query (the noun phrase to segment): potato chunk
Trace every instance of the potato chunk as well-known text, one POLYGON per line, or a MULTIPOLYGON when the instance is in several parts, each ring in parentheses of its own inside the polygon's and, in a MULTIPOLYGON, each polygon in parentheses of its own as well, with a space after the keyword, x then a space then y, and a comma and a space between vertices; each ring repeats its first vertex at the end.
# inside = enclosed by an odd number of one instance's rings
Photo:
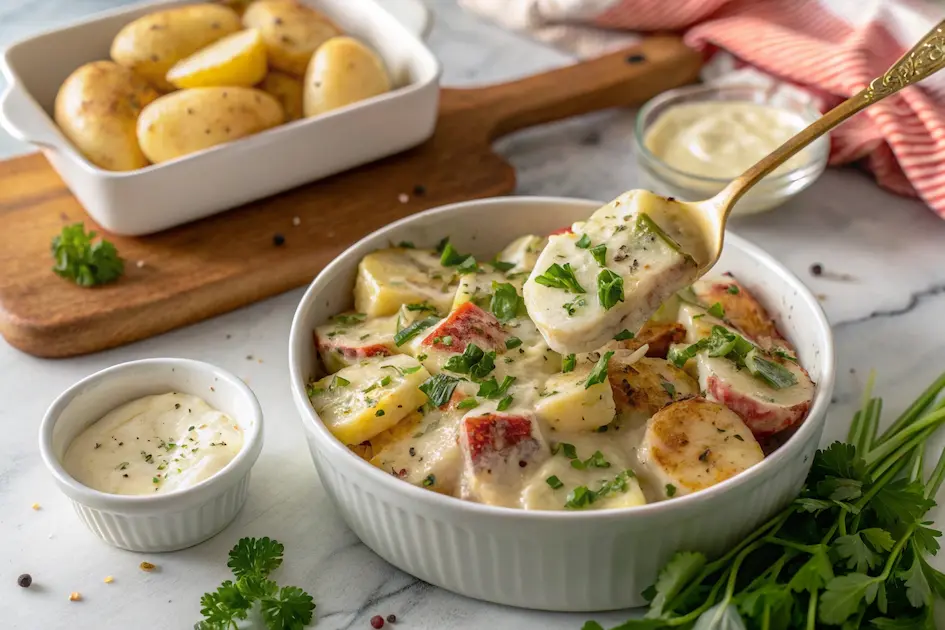
POLYGON ((561 373, 550 377, 545 383, 544 396, 540 398, 535 408, 537 416, 558 431, 592 431, 611 422, 614 418, 616 411, 613 392, 609 383, 605 382, 584 387, 593 367, 585 364, 568 373, 561 373))
POLYGON ((324 366, 329 373, 333 373, 345 367, 354 365, 367 358, 388 356, 399 353, 394 340, 398 315, 369 319, 365 319, 364 314, 350 313, 337 316, 328 323, 315 328, 315 339, 318 352, 324 366))
POLYGON ((442 313, 450 311, 456 290, 458 279, 451 269, 441 266, 439 255, 433 251, 409 248, 390 248, 368 254, 360 262, 355 287, 355 308, 369 317, 376 317, 394 314, 403 304, 427 302, 442 313))
POLYGON ((719 276, 708 278, 703 278, 693 284, 692 288, 698 300, 707 308, 716 303, 720 304, 724 313, 724 319, 767 349, 766 340, 770 340, 782 346, 790 347, 782 337, 774 321, 756 298, 728 272, 719 276))
POLYGON ((703 398, 694 398, 671 404, 658 412, 648 422, 643 442, 638 452, 641 461, 652 475, 666 496, 680 496, 710 487, 740 473, 763 460, 764 454, 751 432, 736 414, 723 405, 703 398))
POLYGON ((368 359, 358 364, 343 369, 312 384, 309 389, 309 396, 315 410, 332 434, 344 444, 355 445, 365 441, 392 427, 426 401, 426 395, 417 388, 431 375, 416 360, 404 354, 389 357, 368 359))
POLYGON ((699 395, 699 384, 684 371, 663 359, 643 357, 629 364, 616 360, 611 362, 608 377, 612 389, 617 411, 622 414, 632 414, 649 417, 667 405, 675 401, 699 395))
POLYGON ((391 429, 376 436, 370 442, 373 454, 370 461, 373 465, 410 483, 438 492, 451 495, 457 492, 462 463, 462 459, 458 442, 458 431, 462 412, 434 410, 422 415, 416 411, 391 429))

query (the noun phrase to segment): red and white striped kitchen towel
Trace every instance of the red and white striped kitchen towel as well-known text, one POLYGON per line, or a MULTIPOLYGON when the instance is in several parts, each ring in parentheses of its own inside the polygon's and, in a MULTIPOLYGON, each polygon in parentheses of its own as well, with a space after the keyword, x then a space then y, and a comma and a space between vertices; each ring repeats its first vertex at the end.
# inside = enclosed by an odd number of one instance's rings
MULTIPOLYGON (((509 28, 526 32, 585 58, 628 43, 636 32, 663 30, 684 31, 686 42, 711 57, 703 78, 717 79, 720 68, 741 68, 741 76, 762 76, 804 88, 824 111, 865 87, 945 16, 945 4, 931 0, 460 0, 461 4, 509 28)), ((830 163, 835 165, 861 161, 873 173, 881 186, 900 195, 918 196, 945 219, 945 72, 916 87, 908 88, 859 114, 832 133, 830 163)))

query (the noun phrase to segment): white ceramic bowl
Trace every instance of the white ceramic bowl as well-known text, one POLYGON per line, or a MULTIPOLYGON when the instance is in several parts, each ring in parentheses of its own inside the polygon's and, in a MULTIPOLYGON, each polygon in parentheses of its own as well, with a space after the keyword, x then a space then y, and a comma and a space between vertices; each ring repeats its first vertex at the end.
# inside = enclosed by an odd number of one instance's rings
POLYGON ((751 470, 703 492, 641 507, 581 512, 525 511, 467 502, 409 485, 361 460, 330 434, 307 400, 304 386, 317 365, 312 329, 351 305, 358 261, 368 253, 404 239, 429 248, 449 234, 459 250, 490 257, 515 237, 528 233, 545 234, 585 217, 601 203, 558 198, 508 197, 460 203, 426 211, 391 224, 354 244, 321 272, 304 295, 291 326, 289 356, 292 391, 321 481, 345 520, 364 543, 393 565, 430 583, 470 597, 520 607, 566 611, 598 611, 643 605, 642 591, 653 582, 660 567, 677 550, 701 550, 713 556, 736 541, 796 495, 803 482, 820 439, 834 381, 834 354, 830 328, 819 304, 799 280, 762 250, 730 233, 718 269, 732 271, 777 316, 782 330, 797 346, 800 359, 818 386, 809 416, 787 443, 751 470))
MULTIPOLYGON (((0 57, 0 68, 10 85, 0 99, 0 123, 13 137, 38 146, 94 220, 106 230, 123 235, 141 235, 156 232, 258 199, 400 152, 423 142, 433 133, 437 116, 440 64, 419 38, 373 0, 301 0, 320 9, 348 33, 368 43, 380 54, 398 87, 391 92, 312 118, 306 118, 169 162, 127 172, 105 171, 86 160, 60 131, 51 116, 57 90, 69 74, 85 62, 108 59, 111 40, 124 25, 145 14, 194 0, 152 0, 100 14, 95 17, 32 37, 10 46, 0 57)), ((414 11, 410 16, 415 28, 427 28, 414 11)))
POLYGON ((230 523, 246 500, 251 470, 260 453, 263 443, 263 415, 255 395, 239 378, 213 365, 188 359, 156 358, 123 363, 93 374, 70 387, 53 402, 42 421, 39 441, 41 456, 61 489, 71 500, 80 519, 105 542, 120 548, 143 552, 173 551, 195 545, 215 535, 230 523), (212 407, 225 413, 242 429, 245 444, 234 459, 215 475, 192 487, 161 495, 135 496, 109 494, 92 489, 76 481, 62 466, 61 460, 73 439, 88 426, 122 404, 147 395, 168 393, 173 391, 199 396, 212 407))

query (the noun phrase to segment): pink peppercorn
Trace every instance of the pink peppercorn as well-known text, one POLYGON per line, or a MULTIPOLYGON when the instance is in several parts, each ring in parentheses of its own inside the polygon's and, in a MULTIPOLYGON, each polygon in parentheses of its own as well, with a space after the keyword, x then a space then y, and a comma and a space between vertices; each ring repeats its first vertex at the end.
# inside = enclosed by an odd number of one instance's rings
POLYGON ((383 618, 379 615, 375 615, 375 616, 371 618, 370 622, 372 627, 376 630, 383 628, 385 622, 383 618))

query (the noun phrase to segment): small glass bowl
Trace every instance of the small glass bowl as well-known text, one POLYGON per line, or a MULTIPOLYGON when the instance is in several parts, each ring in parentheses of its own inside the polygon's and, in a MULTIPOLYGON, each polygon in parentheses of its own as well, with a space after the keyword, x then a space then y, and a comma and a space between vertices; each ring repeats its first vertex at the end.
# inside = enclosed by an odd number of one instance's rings
MULTIPOLYGON (((731 179, 713 178, 691 174, 670 165, 652 153, 645 145, 646 130, 662 115, 674 106, 684 103, 728 101, 750 102, 772 106, 798 115, 809 123, 820 117, 820 113, 811 103, 785 90, 774 86, 740 85, 700 85, 669 90, 647 102, 638 113, 635 126, 636 155, 643 180, 643 187, 656 193, 687 201, 698 201, 712 197, 730 183, 731 179)), ((825 169, 829 151, 829 142, 826 137, 821 137, 803 150, 807 158, 803 165, 790 171, 767 176, 753 187, 733 208, 733 215, 755 214, 775 208, 812 184, 825 169)))

